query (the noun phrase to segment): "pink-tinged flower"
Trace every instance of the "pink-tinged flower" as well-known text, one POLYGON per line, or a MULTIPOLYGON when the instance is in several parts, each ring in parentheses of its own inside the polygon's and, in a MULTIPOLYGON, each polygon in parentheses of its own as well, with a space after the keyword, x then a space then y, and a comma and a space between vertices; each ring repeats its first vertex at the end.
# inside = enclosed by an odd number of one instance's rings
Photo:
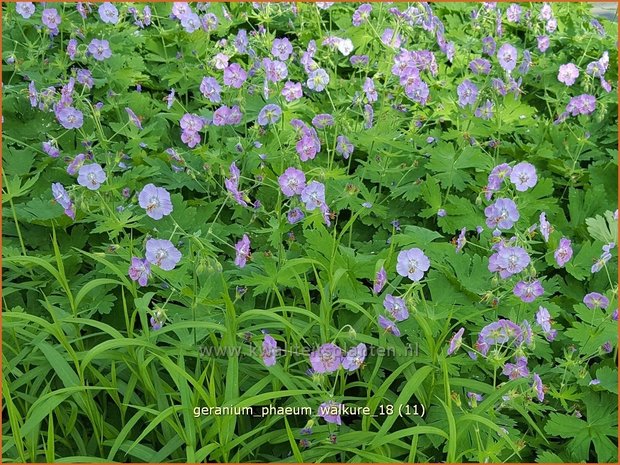
POLYGON ((199 133, 198 133, 194 131, 186 130, 182 132, 181 137, 182 142, 183 142, 189 146, 187 147, 193 148, 200 143, 201 138, 199 133))
POLYGON ((499 272, 501 278, 505 279, 524 270, 530 263, 531 259, 525 250, 520 247, 501 247, 499 251, 489 257, 489 263, 488 268, 490 272, 499 272))
POLYGON ((351 372, 356 370, 360 368, 363 364, 367 354, 367 349, 365 343, 361 343, 356 346, 350 349, 342 361, 343 368, 351 372))
POLYGON ((596 107, 596 97, 592 95, 587 94, 583 94, 578 96, 571 98, 569 102, 566 107, 566 112, 572 116, 585 115, 590 115, 595 111, 596 107))
POLYGON ((550 233, 553 231, 553 228, 549 222, 547 221, 545 212, 542 212, 539 217, 540 229, 541 234, 546 242, 548 241, 550 233))
POLYGON ((106 174, 102 168, 99 164, 94 163, 89 165, 84 165, 79 169, 78 176, 77 180, 80 185, 85 187, 91 190, 96 190, 100 187, 101 183, 105 182, 107 178, 106 174))
POLYGON ((100 5, 98 9, 98 12, 102 22, 110 24, 117 24, 119 19, 119 13, 115 5, 109 2, 105 2, 100 5))
POLYGON ((250 247, 250 241, 248 235, 244 234, 241 240, 235 244, 236 255, 234 264, 240 268, 245 268, 247 261, 251 256, 250 247))
POLYGON ((548 36, 544 35, 542 35, 537 37, 537 47, 540 52, 543 53, 547 50, 550 44, 550 40, 548 36))
POLYGON ((401 334, 400 331, 394 322, 390 320, 382 315, 378 315, 378 322, 379 326, 385 330, 387 332, 392 334, 397 337, 400 337, 401 334))
POLYGON ((397 264, 396 269, 399 274, 410 279, 415 282, 419 281, 424 277, 424 273, 430 268, 430 261, 420 248, 412 248, 400 252, 397 258, 397 264))
POLYGON ((225 84, 234 88, 240 88, 247 79, 247 73, 238 63, 234 63, 225 68, 223 76, 224 85, 225 84))
POLYGON ((173 207, 170 195, 166 189, 158 187, 151 183, 146 185, 139 194, 138 197, 139 205, 146 210, 146 214, 153 219, 158 220, 169 214, 173 211, 173 207))
POLYGON ((532 302, 538 297, 544 294, 544 290, 539 280, 529 281, 531 282, 520 281, 516 284, 513 290, 514 295, 520 298, 522 301, 527 303, 532 302))
POLYGON ((310 354, 309 359, 313 370, 318 373, 331 373, 337 371, 340 367, 343 359, 342 350, 337 346, 331 343, 326 343, 321 346, 315 351, 310 354))
POLYGON ((87 50, 88 54, 92 55, 95 60, 99 61, 103 61, 108 58, 112 57, 112 52, 110 48, 109 43, 107 40, 92 39, 88 46, 87 50))
POLYGON ((521 162, 514 166, 510 174, 510 178, 511 182, 515 185, 516 190, 522 192, 526 190, 535 186, 537 182, 537 176, 535 168, 532 164, 525 162, 521 162))
POLYGON ((514 223, 518 220, 520 216, 515 203, 511 199, 505 198, 500 198, 493 204, 485 208, 484 212, 486 216, 486 223, 489 228, 509 229, 513 227, 514 223))
POLYGON ((307 83, 308 88, 317 92, 321 92, 326 88, 329 83, 329 76, 325 70, 320 68, 309 73, 307 83))
POLYGON ((568 86, 572 86, 576 81, 579 75, 579 70, 575 64, 571 63, 567 63, 569 64, 564 64, 560 66, 557 78, 559 82, 563 83, 568 86))
POLYGON ((284 86, 281 92, 282 96, 284 97, 287 102, 291 102, 301 98, 303 94, 302 89, 301 83, 291 82, 293 81, 287 81, 284 86))
POLYGON ((151 238, 146 242, 146 260, 151 264, 157 266, 163 270, 168 271, 173 270, 180 260, 182 256, 181 252, 168 240, 164 240, 151 238))
POLYGON ((229 56, 222 53, 217 53, 214 58, 213 61, 215 68, 219 70, 223 70, 228 66, 229 62, 229 56))
POLYGON ((323 403, 319 406, 318 411, 318 416, 324 419, 326 422, 338 425, 341 425, 341 419, 340 412, 342 409, 342 404, 331 401, 323 403))
POLYGON ((506 13, 507 18, 509 22, 514 23, 519 23, 522 11, 521 6, 517 4, 513 3, 507 8, 506 13))
POLYGON ((506 43, 499 48, 497 52, 497 57, 501 67, 506 71, 510 73, 516 66, 518 53, 516 48, 510 44, 506 43))
POLYGON ((187 113, 180 119, 180 127, 185 131, 199 132, 204 126, 204 120, 199 116, 187 113))
POLYGON ((305 208, 309 211, 312 211, 325 205, 325 188, 324 184, 316 181, 312 181, 305 187, 303 189, 300 194, 302 202, 305 204, 305 208))
POLYGON ((544 306, 540 306, 536 314, 536 321, 540 326, 542 330, 546 333, 550 332, 552 330, 551 327, 552 321, 551 316, 547 308, 543 307, 544 306))
POLYGON ((391 315, 394 320, 399 321, 404 321, 409 317, 409 313, 406 305, 403 299, 398 297, 394 297, 392 294, 387 294, 384 300, 383 305, 387 312, 391 315))
POLYGON ((83 116, 82 112, 72 107, 64 107, 56 110, 56 117, 58 121, 64 128, 69 129, 76 129, 81 127, 83 123, 83 116))
POLYGON ((510 380, 512 380, 529 376, 529 371, 527 367, 527 359, 524 357, 517 357, 515 364, 510 363, 506 363, 503 369, 502 373, 508 376, 510 380))
POLYGON ((61 22, 61 18, 57 10, 53 8, 43 10, 42 15, 42 23, 50 29, 53 34, 58 34, 58 27, 61 22))
POLYGON ((276 364, 276 357, 278 349, 277 343, 273 337, 265 332, 265 336, 262 345, 262 357, 263 361, 266 366, 272 366, 276 364))
POLYGON ((544 392, 544 387, 541 379, 539 375, 535 373, 533 375, 533 381, 532 388, 536 394, 537 398, 540 402, 543 402, 545 393, 544 392))
POLYGON ((35 5, 31 2, 17 2, 15 8, 16 8, 16 12, 21 15, 24 19, 28 19, 34 14, 35 10, 35 5))
POLYGON ((586 295, 583 299, 583 303, 590 309, 599 309, 597 308, 605 309, 609 306, 609 299, 603 295, 597 292, 593 292, 586 295))
POLYGON ((558 266, 562 267, 572 258, 573 252, 570 240, 564 237, 560 241, 558 247, 554 253, 554 257, 558 266))
POLYGON ((128 271, 129 276, 133 281, 137 281, 140 286, 146 286, 151 273, 150 264, 146 259, 141 259, 137 257, 132 257, 132 261, 128 271))
POLYGON ((447 355, 450 355, 460 348, 460 347, 462 343, 462 337, 464 333, 465 328, 463 327, 462 327, 454 334, 449 343, 449 346, 447 350, 447 355))
POLYGON ((300 194, 306 186, 306 180, 304 172, 290 166, 278 179, 279 184, 283 194, 289 197, 300 194))
POLYGON ((271 51, 272 55, 280 60, 285 61, 289 58, 293 51, 293 48, 288 38, 281 38, 283 39, 276 38, 273 42, 271 51))
POLYGON ((258 115, 257 121, 259 125, 264 126, 277 123, 280 119, 282 114, 282 109, 278 105, 274 104, 266 104, 260 111, 258 115))
POLYGON ((376 274, 373 285, 373 292, 374 294, 378 294, 381 292, 387 281, 387 273, 384 267, 381 267, 381 268, 376 274))

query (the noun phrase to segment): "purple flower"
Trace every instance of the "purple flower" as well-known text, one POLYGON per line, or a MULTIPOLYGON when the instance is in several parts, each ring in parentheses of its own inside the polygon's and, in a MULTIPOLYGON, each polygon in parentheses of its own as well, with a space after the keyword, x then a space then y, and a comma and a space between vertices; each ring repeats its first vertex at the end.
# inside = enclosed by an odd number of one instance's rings
POLYGON ((299 194, 301 194, 303 190, 306 186, 306 180, 304 172, 290 166, 278 179, 279 184, 283 194, 289 197, 299 194))
POLYGON ((494 106, 493 102, 490 101, 492 100, 487 99, 485 103, 481 106, 476 109, 474 113, 475 116, 485 120, 488 120, 492 118, 494 114, 493 112, 494 106))
POLYGON ((49 28, 53 35, 58 34, 58 26, 61 22, 61 18, 57 10, 53 8, 43 10, 42 15, 42 23, 49 28))
POLYGON ((112 53, 109 44, 110 43, 106 40, 92 39, 88 46, 87 51, 92 56, 98 61, 103 61, 108 58, 112 57, 112 53))
POLYGON ((331 423, 338 425, 341 425, 341 419, 340 412, 342 408, 342 404, 331 401, 323 403, 319 406, 318 411, 318 416, 324 419, 326 422, 331 423))
POLYGON ((352 55, 349 60, 352 66, 356 67, 359 66, 367 65, 369 62, 369 57, 366 55, 352 55))
POLYGON ((347 137, 343 135, 338 135, 336 142, 336 152, 340 154, 344 159, 348 159, 353 152, 354 151, 354 147, 347 137))
POLYGON ((273 104, 266 104, 261 110, 258 115, 257 121, 259 125, 264 126, 278 122, 281 118, 282 112, 281 108, 277 105, 273 104))
POLYGON ((30 101, 31 107, 36 107, 38 103, 38 95, 36 87, 34 81, 30 81, 28 88, 29 97, 30 101))
MULTIPOLYGON (((271 60, 267 58, 263 58, 263 66, 267 80, 265 84, 266 86, 268 81, 273 82, 278 82, 283 80, 287 78, 288 74, 288 68, 285 62, 275 60, 271 60)), ((265 98, 268 98, 268 95, 265 95, 265 98)))
POLYGON ((265 332, 265 336, 262 345, 262 358, 265 366, 272 366, 276 364, 277 343, 273 337, 265 332))
POLYGON ((240 268, 244 268, 248 259, 249 259, 251 255, 250 248, 250 241, 247 235, 245 233, 241 240, 235 244, 235 248, 236 252, 235 265, 240 268))
POLYGON ((100 5, 98 9, 98 12, 102 22, 110 24, 117 24, 119 19, 119 13, 115 5, 109 2, 105 2, 100 5))
POLYGON ((537 47, 540 52, 543 53, 547 50, 550 44, 550 40, 548 36, 544 35, 542 35, 537 37, 537 47))
POLYGON ((489 264, 488 268, 490 272, 499 272, 501 278, 505 279, 524 270, 530 263, 530 257, 524 249, 520 247, 501 247, 498 252, 494 253, 489 259, 489 264))
POLYGON ((153 219, 158 220, 169 214, 173 211, 173 207, 170 195, 166 189, 159 187, 157 187, 153 184, 146 184, 138 196, 139 205, 146 210, 146 214, 153 219))
POLYGON ((373 127, 374 113, 373 107, 369 104, 365 104, 364 107, 364 125, 365 129, 369 129, 373 127))
POLYGON ((293 52, 293 48, 288 38, 283 38, 281 39, 274 39, 272 47, 271 52, 273 56, 285 62, 293 52))
POLYGON ((507 18, 509 22, 514 23, 519 23, 522 10, 520 5, 513 3, 507 8, 506 13, 507 18))
POLYGON ((184 16, 181 20, 181 25, 187 33, 192 33, 196 31, 202 27, 202 23, 200 17, 195 13, 191 12, 184 16))
POLYGON ((491 63, 486 59, 482 58, 478 58, 471 61, 469 65, 470 70, 475 74, 479 74, 488 75, 491 70, 491 63))
POLYGON ((430 267, 430 261, 420 248, 412 248, 400 252, 397 258, 397 262, 396 271, 402 276, 408 277, 415 282, 419 281, 423 278, 424 274, 430 267))
POLYGON ((547 221, 545 212, 541 212, 539 219, 540 225, 540 230, 543 237, 546 243, 548 241, 550 233, 553 231, 553 228, 549 222, 547 221))
POLYGON ((363 23, 368 21, 369 17, 372 10, 372 5, 367 3, 366 3, 359 6, 354 12, 352 16, 352 25, 358 27, 363 23))
POLYGON ((297 208, 293 208, 295 209, 290 210, 287 216, 287 219, 290 224, 295 224, 300 221, 304 219, 305 216, 301 209, 297 208))
POLYGON ((571 98, 569 102, 566 107, 566 112, 572 116, 583 115, 588 115, 594 112, 596 105, 596 97, 592 95, 584 94, 571 98))
POLYGON ((129 276, 133 281, 137 281, 140 286, 146 286, 151 273, 150 264, 146 259, 141 259, 137 257, 132 257, 131 264, 128 271, 129 276))
POLYGON ((558 266, 562 267, 572 258, 573 252, 570 239, 563 237, 560 241, 558 246, 554 253, 554 257, 558 266))
POLYGON ((323 91, 328 85, 330 80, 329 76, 325 70, 320 68, 309 73, 307 81, 307 85, 309 89, 319 92, 323 91))
POLYGON ((53 183, 51 187, 53 196, 54 196, 54 200, 66 210, 70 209, 73 204, 69 195, 63 185, 59 183, 53 183))
POLYGON ((84 162, 85 158, 85 154, 79 154, 74 157, 74 158, 69 164, 67 167, 67 173, 71 175, 75 175, 82 166, 84 162))
POLYGON ((217 103, 221 102, 221 98, 220 94, 222 89, 217 81, 214 77, 204 77, 200 85, 200 90, 205 98, 209 99, 212 103, 217 103))
POLYGON ((180 260, 182 256, 181 252, 168 240, 150 238, 146 243, 146 260, 151 264, 157 266, 163 270, 168 271, 173 270, 180 260))
POLYGON ((204 120, 199 116, 187 113, 180 119, 180 127, 185 131, 197 132, 201 130, 204 126, 204 120))
POLYGON ((334 124, 334 118, 329 114, 319 114, 312 118, 312 125, 317 129, 323 129, 329 126, 333 126, 334 124))
POLYGON ((77 180, 80 185, 85 187, 91 190, 96 190, 100 187, 101 183, 105 182, 107 178, 106 174, 102 168, 99 164, 94 163, 89 165, 84 165, 79 169, 78 176, 77 180))
POLYGON ((426 105, 430 93, 428 85, 422 80, 418 78, 414 78, 410 83, 406 85, 405 90, 405 95, 413 101, 422 105, 426 105))
POLYGON ((564 64, 560 66, 557 78, 559 82, 563 83, 568 86, 572 86, 576 81, 579 75, 579 70, 575 64, 571 63, 567 63, 569 64, 564 64))
POLYGON ((458 102, 460 107, 464 107, 468 105, 474 105, 476 101, 478 94, 478 89, 476 85, 470 80, 466 79, 457 87, 457 93, 459 98, 458 102))
POLYGON ((171 13, 173 18, 180 20, 184 17, 192 12, 192 11, 188 3, 184 2, 172 2, 172 11, 171 13))
POLYGON ((321 346, 315 351, 310 354, 309 359, 313 370, 318 373, 331 373, 338 370, 343 360, 342 350, 337 346, 331 343, 326 343, 321 346))
POLYGON ((383 32, 381 38, 382 43, 387 46, 395 49, 399 49, 401 45, 403 40, 402 36, 395 31, 390 28, 386 28, 383 32))
POLYGON ((217 53, 219 54, 216 54, 213 60, 215 68, 219 70, 223 70, 228 66, 229 62, 229 56, 222 53, 217 53))
POLYGON ((533 380, 532 389, 536 392, 537 398, 540 402, 543 402, 544 398, 544 389, 541 378, 538 374, 534 373, 533 376, 533 380))
POLYGON ((361 343, 356 346, 350 349, 342 361, 343 368, 351 372, 356 370, 360 368, 363 364, 367 354, 367 349, 365 343, 361 343))
POLYGON ((398 328, 394 322, 388 319, 382 315, 378 315, 378 323, 381 328, 385 329, 385 331, 390 333, 399 338, 401 334, 398 328))
POLYGON ((325 205, 325 188, 324 184, 316 181, 312 181, 305 187, 303 189, 300 194, 302 202, 305 204, 305 208, 309 211, 312 211, 325 205))
POLYGON ((86 69, 79 69, 77 72, 76 78, 77 82, 85 86, 86 88, 90 89, 94 85, 94 81, 92 77, 92 75, 90 71, 86 69))
POLYGON ((539 296, 543 295, 544 290, 539 280, 529 281, 531 282, 520 281, 516 284, 513 290, 514 295, 520 298, 522 301, 527 303, 532 302, 539 296))
POLYGON ((520 216, 515 203, 513 200, 506 198, 500 198, 495 201, 495 203, 485 208, 484 212, 486 216, 486 225, 490 228, 509 229, 513 227, 514 223, 518 220, 520 216))
POLYGON ((514 166, 510 174, 510 178, 511 182, 515 185, 517 191, 523 192, 530 188, 534 187, 537 182, 537 176, 535 168, 532 164, 525 162, 521 162, 514 166))
POLYGON ((502 373, 508 376, 510 380, 526 377, 529 375, 529 371, 527 367, 527 359, 524 357, 517 357, 515 364, 510 363, 506 363, 503 369, 502 373))
POLYGON ((70 59, 74 61, 75 57, 77 50, 78 43, 76 39, 70 39, 67 44, 67 47, 66 52, 70 59))
POLYGON ((456 242, 456 253, 460 252, 464 246, 467 242, 466 237, 466 231, 468 230, 464 226, 461 230, 456 242))
POLYGON ((301 98, 303 94, 302 89, 301 83, 291 82, 293 81, 287 81, 284 86, 281 92, 282 96, 284 97, 287 102, 291 102, 301 98))
POLYGON ((609 299, 603 295, 597 292, 593 292, 586 295, 583 299, 583 303, 590 309, 599 309, 597 308, 605 309, 609 306, 609 299))
POLYGON ((82 112, 72 107, 64 107, 56 110, 56 117, 59 122, 64 128, 69 129, 76 129, 81 127, 83 123, 83 116, 82 112))
MULTIPOLYGON (((213 31, 217 29, 219 22, 218 17, 213 13, 207 13, 202 17, 201 22, 202 29, 206 32, 213 31)), ((226 11, 223 6, 224 13, 226 11)), ((224 15, 226 18, 226 13, 224 15)))
POLYGON ((383 303, 384 307, 389 314, 397 321, 404 321, 409 317, 409 313, 406 305, 403 299, 398 297, 394 297, 392 294, 387 294, 385 298, 383 303))
POLYGON ((549 314, 548 309, 540 305, 536 315, 536 322, 540 325, 542 330, 546 333, 548 333, 552 331, 551 327, 552 321, 550 313, 549 314))
POLYGON ((364 90, 368 103, 373 103, 377 101, 378 97, 377 91, 376 91, 373 79, 368 77, 367 77, 364 82, 363 87, 362 85, 362 90, 364 90))
POLYGON ((35 10, 35 5, 31 2, 17 2, 16 5, 16 12, 21 15, 24 19, 28 19, 34 14, 35 10))
POLYGON ((238 63, 234 63, 225 68, 223 76, 223 80, 226 85, 236 88, 240 88, 243 84, 247 78, 247 73, 238 63))
POLYGON ((507 43, 502 45, 499 49, 497 53, 497 57, 501 67, 506 71, 510 73, 516 66, 517 60, 517 49, 510 44, 507 43))
POLYGON ((53 141, 47 141, 42 143, 42 145, 43 151, 53 158, 56 158, 60 156, 60 152, 53 141))
POLYGON ((450 355, 460 348, 460 347, 462 343, 462 338, 465 328, 463 327, 456 332, 450 340, 448 349, 447 350, 447 355, 450 355))
POLYGON ((128 107, 125 108, 125 109, 129 117, 131 122, 139 129, 142 130, 142 124, 140 118, 128 107))
POLYGON ((375 279, 373 285, 373 293, 378 294, 379 294, 385 285, 387 281, 387 273, 384 267, 380 267, 382 268, 376 273, 375 279))
POLYGON ((482 38, 482 49, 483 53, 489 56, 491 56, 495 54, 496 46, 495 40, 490 36, 489 36, 482 38))

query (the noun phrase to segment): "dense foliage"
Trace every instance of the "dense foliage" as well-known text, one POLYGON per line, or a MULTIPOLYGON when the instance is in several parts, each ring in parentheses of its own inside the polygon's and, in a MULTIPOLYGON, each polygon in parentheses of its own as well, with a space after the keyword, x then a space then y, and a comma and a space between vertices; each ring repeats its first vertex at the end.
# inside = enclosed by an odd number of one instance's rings
POLYGON ((3 8, 3 457, 5 461, 246 462, 250 461, 345 462, 567 462, 617 462, 617 33, 615 23, 594 19, 587 4, 349 3, 114 3, 4 3, 3 8))

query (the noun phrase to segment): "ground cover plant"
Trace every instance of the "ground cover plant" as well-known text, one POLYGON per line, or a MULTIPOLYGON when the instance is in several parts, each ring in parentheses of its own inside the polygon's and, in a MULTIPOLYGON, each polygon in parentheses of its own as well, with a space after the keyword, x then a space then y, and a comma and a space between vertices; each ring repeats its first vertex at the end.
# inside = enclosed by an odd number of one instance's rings
POLYGON ((2 5, 3 159, 3 460, 10 462, 580 462, 617 462, 617 24, 593 17, 588 4, 430 3, 21 3, 2 5))

